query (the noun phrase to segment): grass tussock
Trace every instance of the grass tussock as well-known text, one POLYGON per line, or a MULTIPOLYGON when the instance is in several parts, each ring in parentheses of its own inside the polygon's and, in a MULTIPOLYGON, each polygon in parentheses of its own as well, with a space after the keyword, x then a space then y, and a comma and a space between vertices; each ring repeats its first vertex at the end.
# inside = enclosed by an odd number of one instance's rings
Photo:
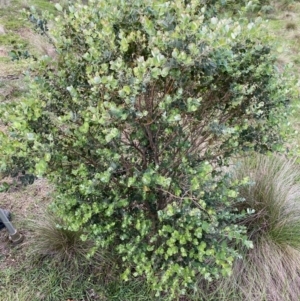
POLYGON ((297 25, 296 24, 292 22, 288 22, 286 25, 286 30, 296 30, 297 29, 297 25))
POLYGON ((235 171, 235 175, 237 179, 249 178, 249 185, 240 189, 240 196, 244 198, 242 205, 243 208, 250 208, 255 210, 255 213, 249 216, 241 222, 248 228, 249 236, 255 243, 260 241, 262 237, 268 236, 276 243, 282 246, 292 246, 300 251, 300 238, 291 234, 299 233, 300 227, 300 167, 293 158, 289 160, 282 156, 277 155, 267 156, 256 154, 248 158, 237 164, 235 171))
POLYGON ((300 168, 294 159, 289 160, 281 156, 275 155, 271 156, 255 155, 240 162, 235 169, 235 178, 240 179, 249 177, 250 185, 240 190, 240 195, 245 199, 240 210, 248 209, 254 209, 254 213, 240 222, 247 227, 249 238, 254 242, 254 249, 244 252, 244 258, 235 262, 231 278, 223 281, 219 284, 223 291, 233 292, 239 298, 231 300, 260 301, 280 301, 284 300, 299 301, 300 291, 300 183, 300 168))
POLYGON ((96 244, 92 241, 88 240, 83 241, 81 237, 84 233, 81 231, 69 231, 63 221, 52 213, 47 210, 43 217, 36 221, 32 222, 32 228, 33 232, 32 239, 35 242, 31 245, 29 253, 37 264, 39 264, 46 260, 50 260, 54 264, 64 266, 76 273, 85 271, 87 275, 94 275, 99 283, 106 284, 114 281, 119 280, 120 272, 117 267, 118 256, 113 253, 106 250, 96 249, 92 254, 91 251, 96 244))
POLYGON ((88 241, 83 242, 81 239, 82 231, 74 231, 68 230, 62 220, 57 217, 52 213, 47 212, 44 216, 38 220, 32 222, 32 226, 34 243, 32 247, 32 253, 40 255, 40 258, 49 257, 47 258, 52 258, 58 261, 67 263, 70 262, 85 262, 87 254, 92 247, 92 243, 88 241))

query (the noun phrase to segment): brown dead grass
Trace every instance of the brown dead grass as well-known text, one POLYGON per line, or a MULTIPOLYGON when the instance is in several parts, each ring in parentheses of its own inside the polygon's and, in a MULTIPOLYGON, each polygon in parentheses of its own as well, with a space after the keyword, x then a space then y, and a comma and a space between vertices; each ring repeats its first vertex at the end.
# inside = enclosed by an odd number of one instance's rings
POLYGON ((1 197, 0 201, 1 207, 5 207, 5 209, 9 210, 15 213, 19 218, 23 219, 32 215, 40 213, 40 210, 43 210, 45 206, 49 201, 50 195, 53 190, 52 189, 45 179, 38 179, 31 185, 24 187, 17 183, 14 184, 14 178, 7 178, 2 180, 12 184, 11 188, 5 193, 1 193, 1 197))
MULTIPOLYGON (((12 186, 6 193, 0 193, 0 208, 5 209, 10 211, 12 215, 12 223, 14 226, 25 238, 22 244, 14 246, 10 243, 6 229, 0 230, 0 269, 3 269, 17 265, 22 262, 23 257, 25 256, 26 250, 29 244, 33 243, 31 230, 28 226, 29 219, 30 220, 38 219, 43 213, 51 200, 51 195, 54 189, 47 182, 45 179, 37 179, 34 184, 23 187, 17 184, 12 186)), ((9 178, 1 180, 8 182, 13 183, 13 179, 9 178)))

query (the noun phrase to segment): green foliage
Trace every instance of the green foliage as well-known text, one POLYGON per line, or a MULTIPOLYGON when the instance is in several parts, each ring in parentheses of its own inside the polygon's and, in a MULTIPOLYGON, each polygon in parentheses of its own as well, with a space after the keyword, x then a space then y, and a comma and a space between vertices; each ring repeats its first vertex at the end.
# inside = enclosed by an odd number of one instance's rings
POLYGON ((40 35, 43 35, 47 33, 48 29, 47 20, 43 19, 39 19, 39 18, 34 16, 34 15, 36 12, 34 9, 29 15, 29 19, 34 25, 36 30, 42 34, 40 35))
POLYGON ((252 246, 245 236, 245 227, 233 224, 241 216, 232 210, 232 201, 238 199, 237 189, 242 183, 232 180, 229 175, 221 173, 219 166, 225 165, 231 155, 250 150, 263 151, 277 149, 280 145, 279 123, 284 123, 290 90, 276 71, 267 41, 258 38, 262 33, 257 23, 241 24, 231 19, 206 18, 204 5, 199 5, 199 1, 90 1, 89 6, 79 5, 70 6, 63 16, 56 19, 56 26, 53 38, 58 55, 57 63, 44 55, 32 68, 31 94, 15 106, 1 105, 0 117, 10 121, 10 134, 0 133, 1 169, 5 170, 15 163, 15 159, 23 160, 39 175, 45 174, 56 185, 58 193, 55 205, 57 212, 67 222, 70 231, 85 230, 81 240, 93 238, 101 249, 114 249, 122 257, 122 279, 144 276, 158 294, 167 292, 170 298, 195 288, 197 276, 209 281, 230 274, 233 261, 239 256, 235 246, 239 244, 247 248, 252 246))
POLYGON ((9 56, 10 56, 12 61, 14 61, 24 59, 35 58, 31 55, 23 44, 21 44, 14 46, 14 48, 9 52, 9 56))
POLYGON ((10 184, 4 181, 0 183, 0 192, 5 192, 9 190, 10 186, 10 184))

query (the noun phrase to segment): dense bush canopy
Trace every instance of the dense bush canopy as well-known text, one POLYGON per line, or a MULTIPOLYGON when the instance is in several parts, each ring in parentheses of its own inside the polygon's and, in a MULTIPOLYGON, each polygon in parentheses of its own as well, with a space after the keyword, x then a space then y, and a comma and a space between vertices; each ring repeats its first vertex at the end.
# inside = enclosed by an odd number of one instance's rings
POLYGON ((8 168, 12 160, 26 158, 27 166, 34 165, 36 174, 45 174, 57 187, 56 207, 59 213, 69 224, 71 230, 86 229, 87 236, 94 237, 99 247, 112 248, 120 254, 124 262, 123 279, 133 276, 145 276, 158 292, 184 293, 186 289, 195 285, 197 274, 208 280, 230 273, 233 260, 237 257, 236 244, 251 245, 244 235, 244 229, 232 223, 239 217, 232 209, 231 201, 237 199, 237 186, 244 184, 232 181, 229 175, 220 174, 220 168, 230 156, 250 150, 260 151, 273 150, 280 145, 279 124, 284 120, 289 91, 277 72, 267 42, 258 38, 261 33, 256 23, 239 23, 230 19, 205 18, 205 6, 196 1, 124 1, 120 0, 104 1, 90 1, 89 6, 75 5, 69 7, 62 17, 56 19, 53 37, 58 56, 55 62, 46 56, 39 59, 32 70, 32 92, 20 103, 2 114, 2 118, 10 118, 12 135, 1 134, 2 169, 8 168))

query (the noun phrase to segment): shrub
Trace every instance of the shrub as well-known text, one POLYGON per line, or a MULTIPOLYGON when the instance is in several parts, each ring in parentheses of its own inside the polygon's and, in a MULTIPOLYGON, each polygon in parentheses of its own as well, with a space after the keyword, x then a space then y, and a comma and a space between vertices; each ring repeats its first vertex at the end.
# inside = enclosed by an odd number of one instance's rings
POLYGON ((205 7, 197 1, 112 1, 91 1, 89 6, 75 5, 69 7, 62 18, 57 18, 53 37, 59 58, 55 63, 48 57, 42 57, 32 69, 33 80, 30 95, 9 112, 13 137, 2 135, 2 169, 9 165, 13 153, 26 159, 31 165, 35 164, 36 173, 45 175, 56 184, 58 194, 56 201, 59 215, 70 225, 69 230, 76 231, 83 228, 88 235, 81 235, 83 240, 93 237, 101 249, 113 248, 122 256, 124 271, 121 276, 125 280, 135 276, 145 276, 157 292, 168 292, 171 297, 194 287, 197 276, 210 280, 230 274, 232 262, 239 255, 234 246, 238 243, 246 247, 252 246, 244 234, 244 227, 233 223, 240 216, 231 210, 231 202, 237 199, 237 187, 241 184, 232 181, 229 175, 221 174, 218 167, 224 165, 230 156, 249 150, 263 151, 276 149, 280 144, 279 124, 285 122, 286 108, 290 91, 276 72, 270 47, 257 37, 262 34, 257 24, 240 24, 230 19, 204 18, 205 7))

